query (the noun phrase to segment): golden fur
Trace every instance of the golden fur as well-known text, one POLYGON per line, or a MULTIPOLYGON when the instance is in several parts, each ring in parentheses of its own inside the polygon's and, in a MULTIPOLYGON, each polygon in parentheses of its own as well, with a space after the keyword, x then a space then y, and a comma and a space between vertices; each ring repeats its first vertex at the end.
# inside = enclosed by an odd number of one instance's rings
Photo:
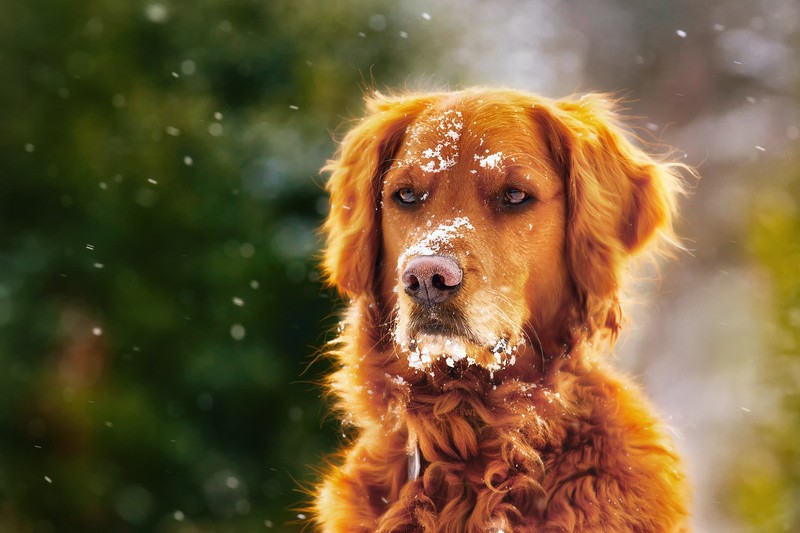
POLYGON ((613 343, 620 326, 619 284, 630 256, 660 243, 674 243, 672 228, 676 194, 682 190, 673 165, 658 162, 630 143, 616 120, 613 102, 605 95, 588 95, 576 100, 555 101, 512 90, 470 89, 465 91, 369 97, 366 115, 346 136, 328 167, 331 210, 323 228, 327 241, 322 262, 328 279, 349 301, 341 333, 330 353, 337 367, 327 384, 338 412, 354 434, 314 491, 313 518, 316 529, 326 532, 573 532, 686 532, 688 491, 681 463, 653 410, 636 385, 610 367, 604 348, 613 343), (463 285, 447 305, 423 309, 404 293, 400 277, 412 256, 434 253, 454 258, 463 270, 463 285), (440 338, 419 333, 445 309, 462 324, 440 338), (408 479, 408 459, 416 441, 424 464, 418 479, 408 479), (519 206, 506 202, 509 191, 525 191, 527 202, 519 206), (415 192, 413 205, 397 201, 398 190, 415 192), (442 342, 457 343, 458 349, 442 348, 442 342))

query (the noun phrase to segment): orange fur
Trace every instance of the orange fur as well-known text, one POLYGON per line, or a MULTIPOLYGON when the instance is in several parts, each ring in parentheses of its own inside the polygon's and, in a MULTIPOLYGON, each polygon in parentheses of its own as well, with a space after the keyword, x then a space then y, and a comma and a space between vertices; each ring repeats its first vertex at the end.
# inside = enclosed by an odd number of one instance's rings
POLYGON ((577 100, 554 101, 511 90, 472 89, 461 92, 370 97, 366 117, 347 134, 327 168, 332 208, 323 228, 327 241, 323 263, 328 282, 350 299, 341 334, 330 353, 337 368, 326 384, 345 423, 355 428, 353 437, 323 477, 314 493, 313 520, 321 532, 432 532, 537 531, 686 532, 688 491, 680 460, 646 399, 630 380, 611 368, 603 354, 604 338, 613 341, 620 325, 619 284, 630 256, 662 242, 675 243, 671 226, 680 185, 673 165, 657 162, 627 140, 608 97, 594 94, 577 100), (399 277, 409 260, 425 244, 458 262, 464 276, 463 287, 442 307, 420 309, 403 291, 399 277), (431 360, 411 364, 426 338, 413 328, 447 311, 465 325, 447 334, 466 348, 467 359, 433 351, 431 360), (417 480, 408 480, 408 446, 415 434, 425 469, 417 480), (524 190, 531 200, 519 207, 503 203, 508 190, 524 190), (398 189, 418 192, 413 206, 397 202, 398 189))

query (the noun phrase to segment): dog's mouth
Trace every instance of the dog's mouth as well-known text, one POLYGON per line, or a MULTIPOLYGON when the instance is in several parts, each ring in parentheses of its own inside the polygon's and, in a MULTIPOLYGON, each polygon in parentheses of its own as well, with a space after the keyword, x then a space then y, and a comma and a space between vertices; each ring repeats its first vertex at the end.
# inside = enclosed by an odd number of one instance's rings
POLYGON ((423 335, 436 335, 448 337, 463 337, 474 340, 474 336, 471 331, 465 317, 451 305, 440 305, 438 306, 415 306, 411 312, 408 330, 409 337, 414 338, 423 335))

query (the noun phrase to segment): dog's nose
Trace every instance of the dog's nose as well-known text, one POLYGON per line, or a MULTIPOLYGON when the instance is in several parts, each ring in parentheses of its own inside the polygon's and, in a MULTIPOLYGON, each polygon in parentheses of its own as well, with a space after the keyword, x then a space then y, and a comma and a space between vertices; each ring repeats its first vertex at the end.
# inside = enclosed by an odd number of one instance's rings
POLYGON ((427 256, 418 256, 410 260, 402 277, 402 281, 405 287, 405 292, 416 302, 425 305, 429 305, 441 303, 449 299, 460 288, 463 277, 462 271, 455 259, 440 255, 431 255, 427 256))

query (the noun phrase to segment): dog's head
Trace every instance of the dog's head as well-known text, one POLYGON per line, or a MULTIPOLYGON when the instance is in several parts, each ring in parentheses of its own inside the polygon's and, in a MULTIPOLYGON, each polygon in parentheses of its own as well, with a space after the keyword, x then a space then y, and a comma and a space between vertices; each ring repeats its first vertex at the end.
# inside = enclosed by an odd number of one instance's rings
POLYGON ((458 92, 386 97, 377 94, 368 100, 366 117, 345 136, 335 159, 328 164, 331 208, 323 229, 327 239, 323 264, 328 281, 352 299, 367 298, 383 310, 381 323, 388 324, 394 342, 415 369, 443 360, 450 366, 462 359, 493 371, 534 350, 543 354, 604 333, 615 334, 619 324, 617 293, 626 258, 642 249, 657 234, 670 238, 679 182, 670 165, 659 163, 631 144, 618 124, 609 98, 593 94, 577 100, 555 102, 516 91, 476 89, 458 92))

